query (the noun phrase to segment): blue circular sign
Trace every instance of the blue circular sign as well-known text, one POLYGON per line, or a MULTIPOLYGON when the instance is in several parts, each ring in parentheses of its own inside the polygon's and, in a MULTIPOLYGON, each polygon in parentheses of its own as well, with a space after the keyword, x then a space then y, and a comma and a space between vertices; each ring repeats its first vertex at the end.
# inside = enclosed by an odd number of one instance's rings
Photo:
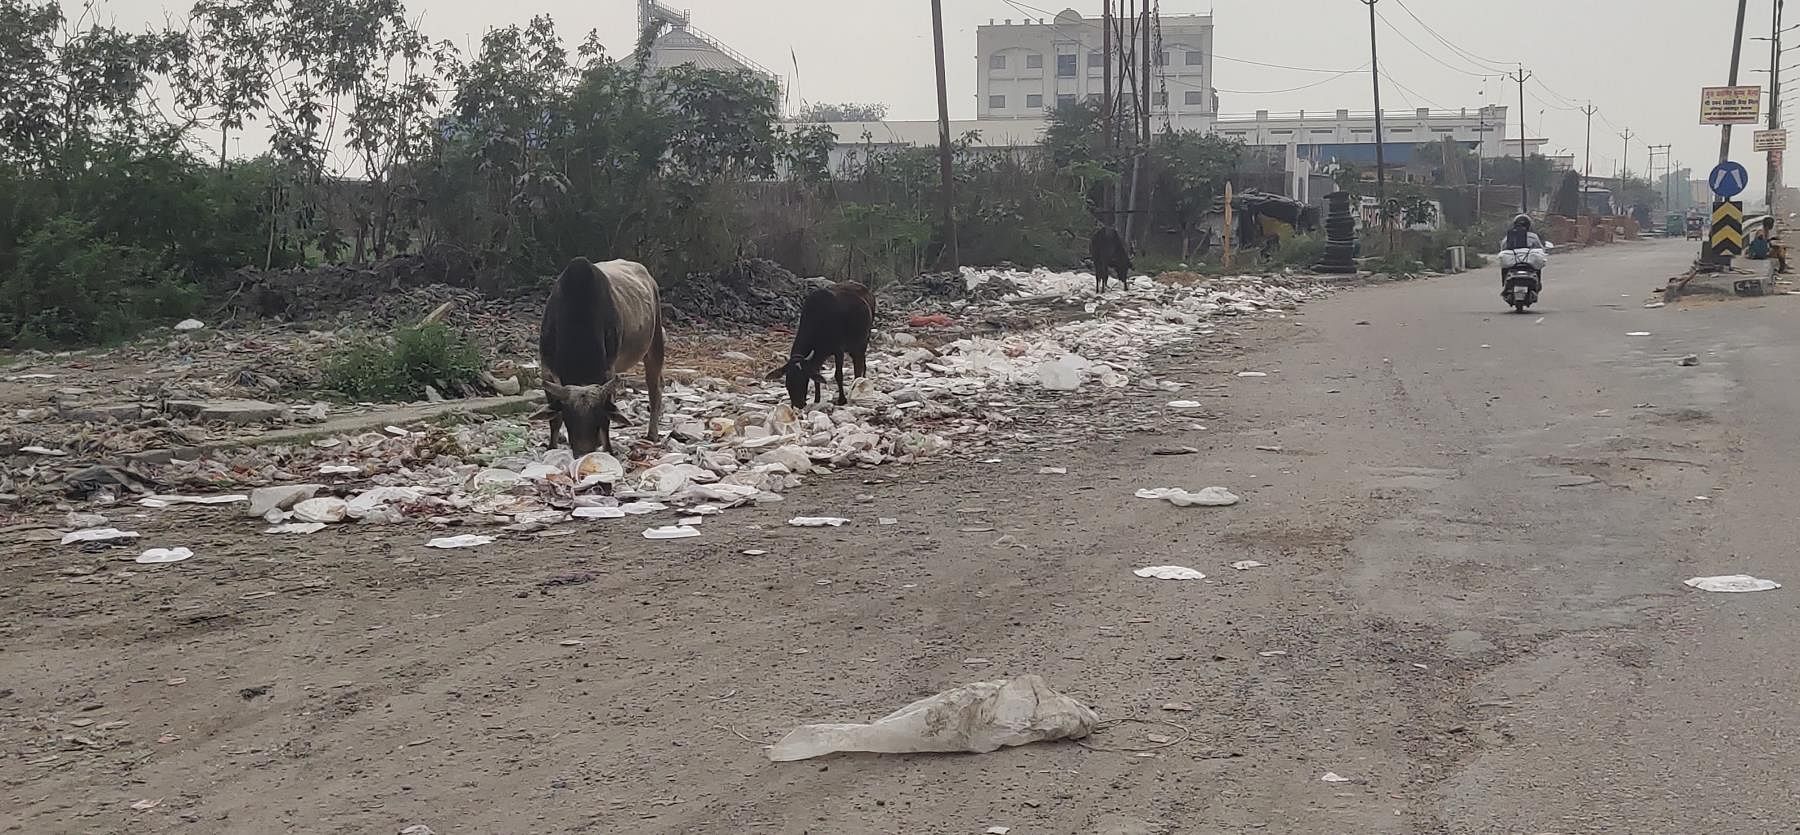
POLYGON ((1748 172, 1744 166, 1734 161, 1726 161, 1720 163, 1711 170, 1708 181, 1712 192, 1720 198, 1729 199, 1744 191, 1748 183, 1748 172))

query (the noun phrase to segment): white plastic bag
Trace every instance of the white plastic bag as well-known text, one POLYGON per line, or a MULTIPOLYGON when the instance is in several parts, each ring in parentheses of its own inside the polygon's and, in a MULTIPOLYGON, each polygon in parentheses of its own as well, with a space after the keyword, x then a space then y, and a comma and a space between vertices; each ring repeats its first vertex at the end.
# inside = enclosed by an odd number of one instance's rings
POLYGON ((1052 690, 1038 675, 1025 675, 1009 680, 970 683, 914 702, 869 724, 824 724, 796 727, 769 750, 768 757, 777 762, 802 760, 839 752, 905 753, 950 752, 988 753, 1000 748, 1061 739, 1078 739, 1090 735, 1098 721, 1096 714, 1081 702, 1052 690))

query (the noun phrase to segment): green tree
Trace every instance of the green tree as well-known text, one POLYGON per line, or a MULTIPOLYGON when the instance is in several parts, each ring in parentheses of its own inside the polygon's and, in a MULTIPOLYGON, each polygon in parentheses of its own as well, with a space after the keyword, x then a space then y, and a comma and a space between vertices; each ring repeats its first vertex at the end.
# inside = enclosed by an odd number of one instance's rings
POLYGON ((1181 259, 1186 260, 1193 251, 1193 235, 1207 215, 1222 198, 1225 184, 1237 171, 1243 155, 1244 143, 1240 140, 1194 131, 1174 131, 1158 135, 1153 146, 1153 157, 1159 175, 1155 193, 1159 209, 1164 217, 1172 218, 1181 235, 1181 259))

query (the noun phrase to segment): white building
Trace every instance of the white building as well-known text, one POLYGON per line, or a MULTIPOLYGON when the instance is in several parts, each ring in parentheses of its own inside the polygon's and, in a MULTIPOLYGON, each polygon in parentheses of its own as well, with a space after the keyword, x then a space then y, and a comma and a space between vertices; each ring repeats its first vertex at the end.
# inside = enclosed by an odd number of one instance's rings
POLYGON ((784 80, 771 71, 693 26, 688 12, 675 10, 653 0, 639 0, 640 31, 653 24, 660 24, 664 27, 651 45, 646 67, 652 72, 674 66, 691 65, 706 69, 729 71, 749 71, 763 76, 782 86, 784 80))
MULTIPOLYGON (((1074 10, 1065 10, 1051 21, 1027 19, 980 26, 977 30, 977 113, 979 119, 1042 119, 1047 109, 1084 100, 1101 101, 1104 91, 1103 26, 1099 16, 1086 18, 1074 10)), ((1203 129, 1206 118, 1217 111, 1217 96, 1213 84, 1213 23, 1211 15, 1169 15, 1161 17, 1151 42, 1159 49, 1152 57, 1151 86, 1153 123, 1160 128, 1166 121, 1178 129, 1203 129)), ((1113 71, 1114 89, 1129 102, 1137 98, 1125 89, 1126 70, 1116 62, 1113 71)), ((1137 63, 1131 73, 1142 87, 1141 35, 1137 63)), ((1128 31, 1137 28, 1137 21, 1118 21, 1128 31)))

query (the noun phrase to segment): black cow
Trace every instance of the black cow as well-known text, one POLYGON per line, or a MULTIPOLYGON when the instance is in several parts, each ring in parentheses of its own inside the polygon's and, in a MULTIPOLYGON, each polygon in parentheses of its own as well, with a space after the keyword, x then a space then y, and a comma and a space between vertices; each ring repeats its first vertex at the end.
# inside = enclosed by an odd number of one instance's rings
POLYGON ((1128 247, 1116 229, 1109 225, 1102 225, 1094 232, 1090 242, 1090 253, 1096 280, 1096 294, 1104 293, 1109 279, 1109 272, 1117 276, 1126 289, 1130 290, 1129 275, 1133 267, 1128 247))
POLYGON ((784 380, 793 408, 805 407, 808 384, 812 385, 814 402, 822 402, 822 368, 826 357, 834 357, 836 366, 837 405, 845 405, 848 401, 843 382, 843 362, 845 353, 852 358, 856 378, 866 376, 866 354, 875 313, 875 304, 868 287, 856 282, 841 282, 814 291, 806 297, 787 362, 769 373, 768 380, 784 380))
POLYGON ((623 383, 620 374, 643 363, 650 404, 650 424, 645 437, 654 443, 659 437, 665 334, 657 283, 642 264, 621 259, 598 264, 576 257, 563 271, 547 300, 540 333, 540 354, 547 405, 536 415, 550 418, 550 447, 555 448, 559 431, 566 426, 571 451, 578 457, 600 449, 613 452, 609 430, 614 421, 624 422, 614 403, 623 383))

